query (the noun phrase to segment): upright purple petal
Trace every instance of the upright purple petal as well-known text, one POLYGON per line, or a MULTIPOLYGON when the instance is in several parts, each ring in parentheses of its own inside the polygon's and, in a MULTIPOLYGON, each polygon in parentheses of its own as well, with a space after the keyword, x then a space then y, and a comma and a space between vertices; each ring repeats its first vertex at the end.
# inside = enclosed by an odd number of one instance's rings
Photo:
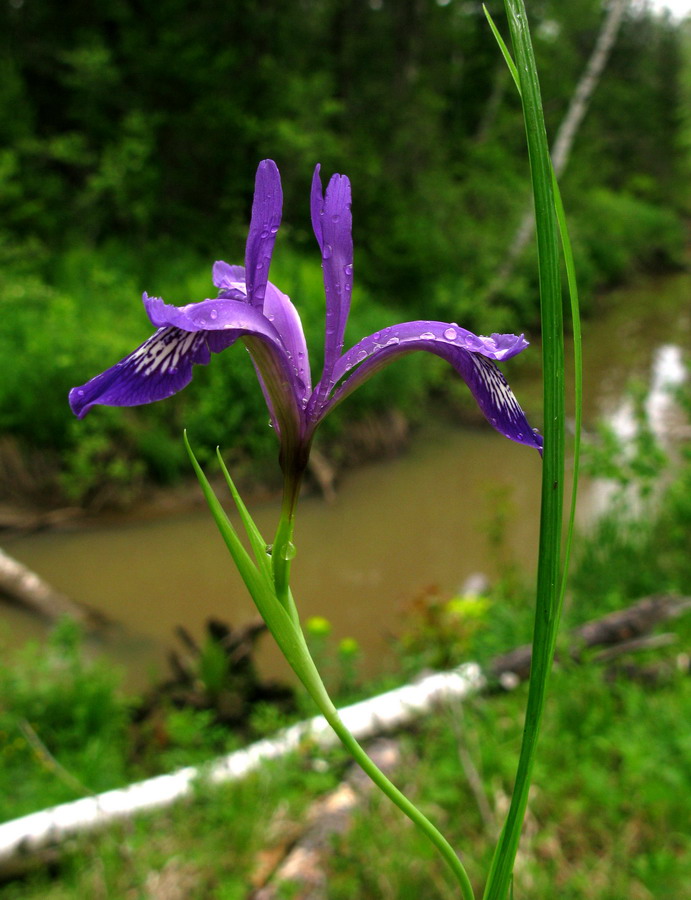
POLYGON ((309 357, 302 323, 297 311, 287 295, 282 292, 268 281, 264 305, 264 315, 273 325, 280 336, 285 348, 287 356, 303 388, 301 399, 306 403, 312 389, 309 357))
POLYGON ((440 322, 421 321, 405 323, 385 329, 362 340, 340 359, 332 374, 335 382, 350 371, 352 372, 321 407, 309 410, 313 421, 318 422, 346 397, 378 371, 400 356, 419 350, 433 353, 448 361, 467 383, 485 417, 494 428, 509 439, 538 449, 542 448, 542 437, 530 427, 524 413, 504 377, 492 360, 509 358, 528 345, 523 336, 507 335, 477 336, 456 325, 440 322))
MULTIPOLYGON (((271 322, 283 341, 288 358, 291 362, 299 380, 304 389, 302 399, 306 400, 311 392, 311 377, 308 352, 302 324, 296 309, 288 297, 268 281, 264 302, 263 315, 271 322)), ((221 298, 246 299, 245 268, 237 266, 231 266, 224 262, 218 260, 213 266, 213 279, 215 286, 219 288, 221 298)))
POLYGON ((246 245, 245 262, 247 285, 247 296, 250 304, 261 309, 263 305, 272 253, 282 214, 282 192, 279 172, 273 160, 263 160, 257 170, 250 228, 246 245))
POLYGON ((241 300, 247 300, 247 289, 245 275, 245 268, 242 266, 233 266, 228 264, 223 261, 216 261, 213 266, 212 271, 212 279, 213 283, 219 290, 219 297, 241 300))
POLYGON ((311 205, 312 223, 322 256, 326 301, 325 353, 323 378, 329 378, 338 357, 342 351, 344 335, 351 302, 353 279, 353 257, 351 191, 349 179, 342 175, 333 175, 327 188, 326 194, 323 198, 318 166, 315 171, 312 184, 311 205))

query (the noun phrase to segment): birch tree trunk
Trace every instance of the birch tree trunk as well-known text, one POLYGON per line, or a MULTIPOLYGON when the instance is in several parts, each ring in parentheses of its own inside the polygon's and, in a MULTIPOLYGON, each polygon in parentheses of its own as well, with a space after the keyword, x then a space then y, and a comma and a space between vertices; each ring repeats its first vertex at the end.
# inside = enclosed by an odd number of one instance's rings
MULTIPOLYGON (((609 10, 604 20, 592 53, 573 94, 565 116, 558 130, 551 155, 555 173, 558 179, 566 168, 577 132, 587 112, 590 102, 615 43, 622 21, 630 0, 612 0, 609 10)), ((488 296, 494 296, 500 292, 510 277, 517 261, 532 236, 534 223, 534 212, 531 206, 526 209, 506 254, 503 264, 488 291, 488 296)))
POLYGON ((63 616, 67 615, 86 625, 93 625, 98 617, 86 608, 74 602, 55 589, 27 567, 0 549, 0 597, 4 595, 14 602, 52 622, 63 616))

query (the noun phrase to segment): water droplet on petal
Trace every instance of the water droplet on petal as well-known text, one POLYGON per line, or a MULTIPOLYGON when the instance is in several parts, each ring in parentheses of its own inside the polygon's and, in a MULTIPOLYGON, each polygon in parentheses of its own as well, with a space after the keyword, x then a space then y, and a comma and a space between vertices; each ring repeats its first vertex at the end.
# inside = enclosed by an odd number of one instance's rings
POLYGON ((381 333, 379 332, 375 332, 372 337, 373 337, 374 340, 377 341, 380 339, 381 335, 381 333))
POLYGON ((353 271, 353 265, 351 264, 347 264, 344 268, 344 273, 347 275, 352 275, 353 271))
POLYGON ((81 397, 82 396, 84 396, 85 392, 84 390, 80 389, 77 391, 77 395, 81 397))
POLYGON ((421 339, 429 340, 435 338, 435 335, 431 332, 425 332, 420 335, 421 339))
POLYGON ((218 313, 216 309, 212 309, 209 314, 211 319, 214 320, 218 318, 218 313))
POLYGON ((357 361, 360 362, 367 358, 368 354, 366 350, 363 349, 358 352, 357 357, 357 361))
POLYGON ((456 339, 457 333, 454 328, 448 327, 450 328, 445 329, 444 333, 444 337, 448 340, 452 341, 456 339))
POLYGON ((395 345, 400 343, 400 341, 398 337, 391 337, 387 342, 387 346, 395 345))
POLYGON ((295 557, 296 553, 296 549, 294 544, 289 541, 282 547, 281 552, 281 558, 287 561, 291 560, 295 557))
POLYGON ((324 259, 327 259, 331 257, 333 252, 332 246, 329 244, 325 244, 323 248, 323 252, 322 254, 324 259))
POLYGON ((340 215, 336 213, 332 215, 332 220, 335 224, 336 223, 340 220, 340 215))

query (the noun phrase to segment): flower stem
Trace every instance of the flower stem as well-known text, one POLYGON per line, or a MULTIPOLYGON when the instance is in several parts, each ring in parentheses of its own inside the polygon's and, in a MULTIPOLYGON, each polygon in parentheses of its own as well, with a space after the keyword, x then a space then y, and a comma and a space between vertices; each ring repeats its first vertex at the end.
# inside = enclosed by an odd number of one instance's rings
POLYGON ((301 480, 301 476, 296 478, 286 478, 284 482, 284 490, 281 515, 275 536, 272 551, 272 557, 273 579, 277 598, 281 604, 291 616, 295 626, 299 629, 299 618, 290 589, 290 572, 292 559, 295 555, 295 548, 293 542, 293 536, 297 501, 299 493, 301 480))
POLYGON ((343 722, 336 708, 330 698, 306 646, 304 650, 305 657, 300 671, 296 671, 317 706, 345 748, 374 783, 418 828, 433 844, 449 866, 460 887, 463 900, 475 900, 473 888, 463 865, 453 848, 447 840, 422 812, 395 786, 370 758, 343 722))

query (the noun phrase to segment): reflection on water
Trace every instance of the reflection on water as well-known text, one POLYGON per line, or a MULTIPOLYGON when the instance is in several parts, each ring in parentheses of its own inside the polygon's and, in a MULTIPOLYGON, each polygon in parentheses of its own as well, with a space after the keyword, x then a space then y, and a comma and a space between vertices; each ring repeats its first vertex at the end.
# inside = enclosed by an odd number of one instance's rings
MULTIPOLYGON (((654 350, 648 384, 641 412, 645 419, 646 427, 663 450, 670 450, 685 416, 674 394, 687 377, 682 348, 673 344, 665 344, 654 350)), ((623 443, 627 459, 634 457, 636 449, 633 443, 641 427, 634 399, 630 394, 624 394, 615 409, 604 417, 604 421, 611 429, 618 441, 623 443)), ((599 478, 592 480, 582 499, 581 508, 586 520, 602 514, 609 508, 613 499, 621 491, 621 485, 615 481, 599 478)), ((627 497, 632 509, 640 511, 636 486, 632 485, 627 497)))
MULTIPOLYGON (((320 614, 332 621, 335 638, 354 637, 363 645, 368 671, 377 669, 386 655, 389 635, 397 630, 402 609, 431 584, 450 594, 476 571, 495 576, 498 564, 487 533, 500 499, 512 507, 504 550, 530 573, 535 565, 539 507, 540 460, 538 454, 502 438, 489 429, 451 429, 430 427, 400 459, 365 466, 343 478, 336 501, 329 505, 316 496, 302 500, 296 535, 297 555, 293 564, 295 594, 302 617, 320 614)), ((171 644, 174 627, 182 623, 199 636, 209 615, 238 624, 256 614, 207 511, 201 510, 161 519, 107 524, 78 532, 38 534, 6 543, 7 550, 67 595, 103 611, 123 625, 105 641, 110 656, 128 667, 130 683, 141 683, 152 664, 162 671, 165 647, 171 644)), ((674 338, 676 348, 691 346, 688 300, 690 277, 664 281, 665 288, 630 291, 607 314, 585 327, 586 418, 616 412, 630 375, 649 377, 656 348, 674 338)), ((21 612, 3 610, 0 637, 15 645, 38 631, 37 623, 21 612)), ((269 541, 279 508, 267 503, 251 509, 269 541)), ((658 350, 658 389, 675 367, 681 356, 668 349, 658 350)), ((283 675, 287 672, 269 640, 264 641, 261 665, 266 672, 283 675)), ((520 397, 529 396, 530 386, 514 385, 520 397)))

